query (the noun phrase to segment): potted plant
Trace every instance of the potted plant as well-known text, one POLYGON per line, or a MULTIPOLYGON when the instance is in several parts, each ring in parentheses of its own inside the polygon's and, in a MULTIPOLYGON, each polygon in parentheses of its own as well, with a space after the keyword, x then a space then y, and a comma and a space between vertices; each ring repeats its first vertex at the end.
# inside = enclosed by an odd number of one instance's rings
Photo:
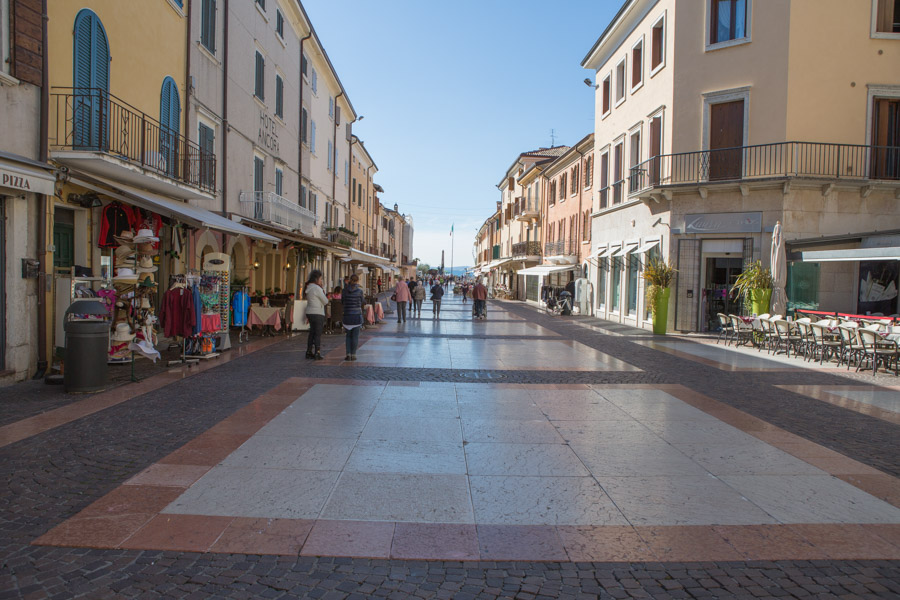
POLYGON ((651 258, 644 267, 643 277, 647 285, 645 295, 653 320, 653 333, 662 335, 666 333, 667 325, 668 307, 671 290, 671 285, 677 272, 674 266, 659 258, 651 258))
POLYGON ((769 268, 763 268, 761 261, 758 260, 749 264, 737 278, 731 289, 732 292, 738 292, 750 306, 752 314, 758 315, 768 313, 770 304, 774 281, 769 268))

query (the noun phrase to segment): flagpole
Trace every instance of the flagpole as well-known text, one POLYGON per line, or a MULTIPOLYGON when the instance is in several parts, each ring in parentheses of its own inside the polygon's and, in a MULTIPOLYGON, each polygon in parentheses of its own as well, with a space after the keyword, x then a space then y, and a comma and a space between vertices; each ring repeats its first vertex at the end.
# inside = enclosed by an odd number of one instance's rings
POLYGON ((450 275, 452 280, 453 274, 453 263, 454 259, 453 252, 454 244, 453 225, 451 225, 451 266, 450 275))

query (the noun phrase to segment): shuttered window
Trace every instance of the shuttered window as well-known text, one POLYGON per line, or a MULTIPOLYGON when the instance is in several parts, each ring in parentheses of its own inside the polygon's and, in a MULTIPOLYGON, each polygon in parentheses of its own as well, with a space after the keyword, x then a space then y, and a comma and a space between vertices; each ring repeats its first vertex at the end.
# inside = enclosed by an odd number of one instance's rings
POLYGON ((262 54, 258 51, 256 52, 255 75, 255 89, 254 93, 257 98, 264 101, 264 76, 265 60, 262 54))
POLYGON ((73 70, 73 79, 75 91, 74 122, 74 145, 78 148, 104 149, 108 144, 103 141, 108 139, 108 102, 107 98, 110 82, 109 62, 110 58, 108 39, 99 17, 90 9, 82 9, 76 17, 74 27, 73 70))
POLYGON ((315 69, 313 69, 315 68, 311 69, 311 88, 313 93, 317 95, 317 73, 315 69))
POLYGON ((216 0, 202 0, 201 9, 201 44, 212 53, 215 54, 216 50, 216 0))
POLYGON ((327 168, 330 172, 333 167, 333 142, 329 139, 327 145, 328 150, 327 161, 327 168))
POLYGON ((301 54, 301 72, 304 77, 308 77, 308 62, 306 57, 305 54, 301 54))
POLYGON ((179 94, 174 80, 170 77, 166 77, 163 82, 160 103, 160 128, 159 139, 161 160, 154 166, 170 174, 176 174, 178 162, 178 139, 180 131, 181 108, 179 94))
POLYGON ((275 113, 279 118, 283 118, 283 80, 280 75, 276 75, 275 98, 275 113))
POLYGON ((278 196, 283 196, 283 170, 279 168, 276 168, 275 175, 275 191, 278 196))
POLYGON ((200 180, 201 186, 211 190, 215 185, 214 177, 215 173, 215 134, 213 129, 200 122, 199 127, 200 165, 200 180))
POLYGON ((284 38, 284 18, 280 10, 276 10, 276 32, 279 37, 284 38))
POLYGON ((302 108, 301 111, 300 135, 302 143, 307 143, 308 116, 308 111, 304 108, 302 108))
POLYGON ((264 166, 265 164, 264 159, 258 156, 254 156, 254 191, 264 191, 264 166))
POLYGON ((312 154, 316 154, 316 124, 314 120, 310 120, 310 150, 312 154))

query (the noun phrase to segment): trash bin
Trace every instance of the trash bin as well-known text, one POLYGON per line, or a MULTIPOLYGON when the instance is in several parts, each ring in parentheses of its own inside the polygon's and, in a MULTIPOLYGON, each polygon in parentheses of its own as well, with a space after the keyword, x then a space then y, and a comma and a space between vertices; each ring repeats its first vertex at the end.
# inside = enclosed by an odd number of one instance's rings
POLYGON ((566 291, 559 292, 559 301, 561 305, 560 315, 572 315, 572 296, 570 292, 566 291))
POLYGON ((105 319, 109 314, 105 304, 95 300, 78 300, 70 305, 66 312, 64 325, 65 335, 65 351, 64 388, 66 392, 94 392, 107 388, 107 357, 109 341, 109 321, 105 319), (75 319, 73 315, 88 315, 105 318, 86 319, 75 319))

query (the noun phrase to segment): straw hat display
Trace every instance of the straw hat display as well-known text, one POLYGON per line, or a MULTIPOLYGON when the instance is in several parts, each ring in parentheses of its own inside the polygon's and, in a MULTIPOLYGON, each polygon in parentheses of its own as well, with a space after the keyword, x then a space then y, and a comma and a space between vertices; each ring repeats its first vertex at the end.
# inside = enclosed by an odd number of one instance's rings
POLYGON ((152 230, 147 228, 143 228, 138 230, 137 234, 134 238, 134 243, 144 243, 149 242, 154 243, 159 242, 159 238, 155 236, 152 230))
POLYGON ((126 267, 116 269, 116 274, 113 280, 115 283, 134 284, 138 282, 138 277, 134 270, 126 267))
POLYGON ((134 233, 130 230, 124 230, 121 234, 117 236, 113 236, 115 241, 121 244, 126 245, 130 245, 134 243, 134 233))
POLYGON ((121 343, 129 342, 134 339, 135 335, 131 330, 130 326, 126 323, 123 322, 116 324, 115 329, 111 338, 112 342, 121 343))
POLYGON ((158 271, 158 267, 154 265, 153 260, 150 256, 144 256, 140 259, 137 271, 139 273, 150 273, 158 271))
POLYGON ((153 247, 153 242, 144 242, 142 243, 138 243, 137 248, 137 253, 141 255, 148 256, 152 256, 158 254, 158 250, 153 247))
POLYGON ((152 276, 148 275, 138 284, 138 288, 155 288, 157 284, 153 279, 152 276))
POLYGON ((134 254, 134 248, 129 244, 121 244, 115 251, 115 255, 118 260, 123 260, 130 256, 134 254))

